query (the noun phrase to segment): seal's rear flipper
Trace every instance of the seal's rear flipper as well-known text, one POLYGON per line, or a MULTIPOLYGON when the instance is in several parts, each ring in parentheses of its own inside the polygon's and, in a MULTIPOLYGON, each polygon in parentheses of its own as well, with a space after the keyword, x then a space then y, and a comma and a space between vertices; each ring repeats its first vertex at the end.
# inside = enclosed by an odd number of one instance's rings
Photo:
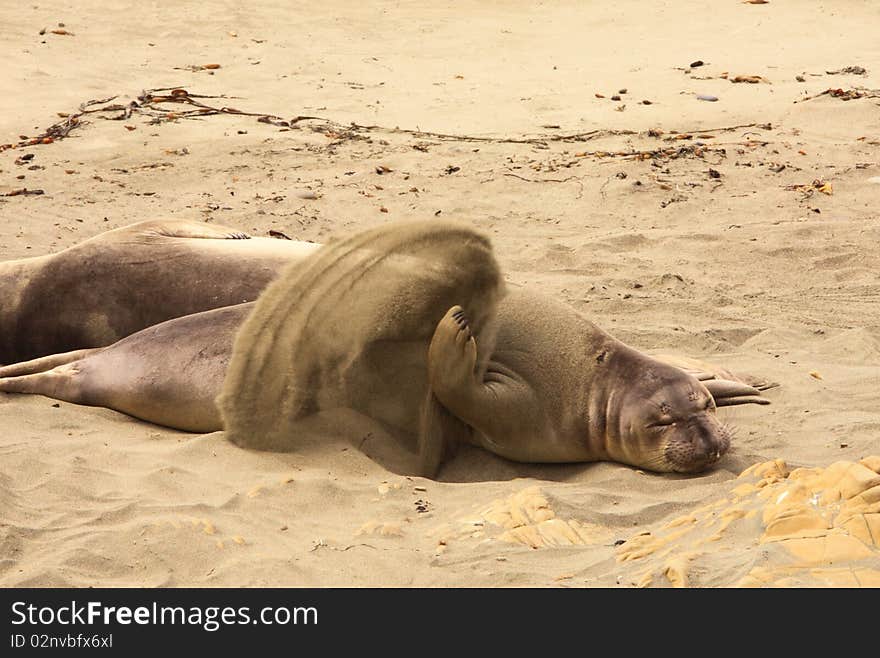
POLYGON ((92 240, 119 239, 126 239, 125 236, 136 236, 142 238, 179 238, 202 239, 231 239, 235 240, 250 239, 250 235, 245 232, 235 228, 190 220, 168 219, 166 220, 149 220, 132 224, 97 236, 92 240))
POLYGON ((185 220, 170 220, 152 223, 154 225, 144 228, 161 236, 172 237, 202 239, 250 239, 250 235, 240 230, 219 225, 212 225, 185 220))
POLYGON ((80 360, 103 350, 104 348, 89 349, 77 350, 69 352, 50 355, 27 361, 11 364, 4 366, 0 366, 0 378, 14 377, 39 373, 50 370, 58 366, 80 360))
POLYGON ((89 405, 84 396, 80 378, 79 361, 74 361, 42 372, 17 376, 11 376, 0 378, 0 392, 7 393, 42 395, 47 397, 72 403, 89 405))
POLYGON ((710 391, 715 399, 716 406, 728 406, 751 403, 760 404, 771 404, 768 399, 761 397, 761 392, 779 386, 777 382, 772 382, 760 377, 747 374, 736 373, 703 361, 684 356, 663 354, 652 357, 660 361, 678 368, 693 376, 704 384, 710 391))
POLYGON ((749 374, 738 373, 734 374, 729 371, 715 368, 709 371, 705 370, 696 370, 688 368, 681 368, 687 372, 694 376, 699 380, 705 382, 709 380, 721 380, 739 383, 746 385, 758 391, 764 391, 781 386, 778 382, 771 382, 761 377, 749 374))
POLYGON ((772 382, 760 377, 746 374, 736 374, 737 380, 738 380, 760 391, 764 391, 781 386, 778 382, 772 382))
POLYGON ((770 400, 761 396, 760 390, 746 384, 729 380, 717 379, 708 379, 702 381, 712 396, 717 407, 738 405, 751 403, 764 405, 770 404, 770 400))

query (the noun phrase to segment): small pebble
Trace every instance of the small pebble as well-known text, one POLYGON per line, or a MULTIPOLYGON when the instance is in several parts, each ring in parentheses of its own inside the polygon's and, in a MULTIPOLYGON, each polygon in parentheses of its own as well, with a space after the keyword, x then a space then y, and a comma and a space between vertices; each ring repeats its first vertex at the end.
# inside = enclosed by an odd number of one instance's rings
POLYGON ((710 95, 703 94, 699 94, 698 96, 697 94, 697 99, 699 100, 711 102, 715 102, 719 100, 718 97, 710 95))

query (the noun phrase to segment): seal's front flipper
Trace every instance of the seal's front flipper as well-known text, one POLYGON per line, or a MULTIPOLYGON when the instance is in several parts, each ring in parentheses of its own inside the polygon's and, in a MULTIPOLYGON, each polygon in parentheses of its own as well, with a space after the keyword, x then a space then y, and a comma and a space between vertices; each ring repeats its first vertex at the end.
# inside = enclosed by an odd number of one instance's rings
POLYGON ((471 432, 470 428, 443 405, 441 399, 458 407, 455 400, 475 385, 475 371, 477 360, 477 347, 462 306, 456 305, 449 309, 436 328, 428 350, 428 374, 429 390, 421 414, 418 442, 421 474, 426 477, 435 477, 443 462, 450 457, 456 444, 467 440, 471 432))
POLYGON ((466 391, 475 384, 475 371, 477 359, 477 347, 467 319, 461 306, 456 305, 449 309, 436 328, 428 352, 428 373, 431 387, 442 400, 452 400, 466 391))
POLYGON ((428 351, 428 367, 430 391, 448 416, 424 427, 420 439, 420 453, 427 457, 422 463, 430 466, 441 463, 444 456, 459 443, 465 442, 485 448, 499 455, 521 461, 528 461, 533 455, 528 448, 531 440, 541 436, 543 427, 547 424, 542 405, 536 400, 534 389, 516 373, 482 356, 487 353, 483 333, 475 337, 468 318, 460 307, 456 306, 449 309, 436 328, 428 351))

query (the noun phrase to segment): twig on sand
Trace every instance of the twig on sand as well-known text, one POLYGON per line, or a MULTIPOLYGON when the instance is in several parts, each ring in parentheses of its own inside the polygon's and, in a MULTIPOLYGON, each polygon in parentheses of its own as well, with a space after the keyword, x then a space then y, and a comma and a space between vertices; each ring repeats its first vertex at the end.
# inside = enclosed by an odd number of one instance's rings
POLYGON ((533 144, 544 144, 548 142, 579 142, 588 141, 600 137, 619 135, 637 135, 637 131, 627 130, 595 130, 579 133, 530 137, 495 137, 440 133, 428 131, 396 128, 391 129, 373 125, 364 126, 352 123, 352 127, 365 130, 404 134, 408 134, 419 137, 430 137, 441 140, 452 141, 492 143, 533 144))
POLYGON ((517 178, 526 182, 537 183, 553 182, 556 183, 564 183, 569 182, 573 180, 577 180, 578 178, 574 176, 570 176, 564 179, 554 179, 550 178, 538 179, 533 179, 527 178, 511 172, 507 172, 503 175, 517 178))

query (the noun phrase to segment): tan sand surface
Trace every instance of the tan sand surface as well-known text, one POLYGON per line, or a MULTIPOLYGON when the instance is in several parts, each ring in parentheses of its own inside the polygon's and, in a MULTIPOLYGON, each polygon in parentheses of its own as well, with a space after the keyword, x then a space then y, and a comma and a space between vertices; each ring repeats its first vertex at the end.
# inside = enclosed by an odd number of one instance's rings
POLYGON ((381 430, 355 418, 338 419, 290 455, 243 451, 216 434, 198 437, 137 422, 114 412, 23 396, 0 395, 0 585, 294 586, 877 585, 880 561, 876 471, 880 434, 880 11, 875 1, 647 2, 321 2, 67 2, 0 4, 4 74, 0 82, 0 144, 27 143, 90 99, 127 105, 145 90, 181 87, 209 106, 255 113, 184 117, 193 104, 159 104, 171 117, 141 107, 117 121, 120 109, 84 114, 66 139, 0 151, 0 261, 54 252, 111 228, 158 216, 214 221, 262 235, 276 229, 295 239, 320 241, 375 224, 438 216, 466 221, 490 234, 509 280, 535 286, 572 304, 614 335, 641 349, 698 357, 778 382, 769 407, 737 408, 724 414, 738 429, 732 451, 715 470, 696 477, 660 476, 613 464, 534 466, 514 464, 477 450, 463 450, 437 482, 400 475, 404 460, 388 453, 381 430), (287 127, 257 120, 259 116, 308 117, 287 127), (856 65, 867 73, 827 73, 856 65), (731 82, 738 76, 761 76, 757 82, 731 82))

